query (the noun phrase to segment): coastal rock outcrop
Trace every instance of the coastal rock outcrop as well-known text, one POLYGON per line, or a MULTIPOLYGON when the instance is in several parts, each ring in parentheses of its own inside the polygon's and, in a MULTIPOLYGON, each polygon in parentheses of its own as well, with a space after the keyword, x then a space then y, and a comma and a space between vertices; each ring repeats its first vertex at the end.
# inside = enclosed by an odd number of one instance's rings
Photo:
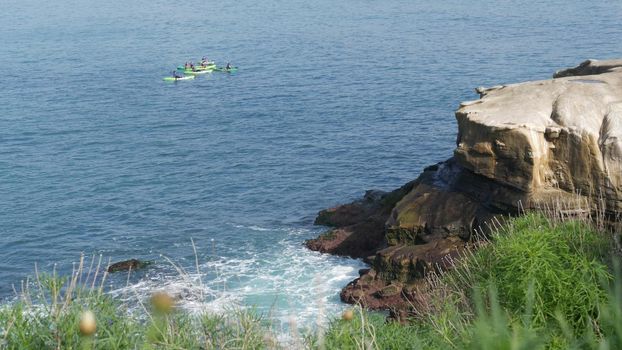
POLYGON ((557 71, 553 79, 476 89, 480 99, 461 103, 456 113, 458 125, 457 146, 451 159, 425 169, 419 178, 388 194, 367 195, 360 201, 320 212, 316 224, 334 226, 330 232, 307 243, 308 248, 334 254, 365 258, 371 269, 361 271, 361 276, 342 289, 341 300, 377 309, 410 309, 426 297, 421 292, 422 277, 430 271, 446 268, 475 238, 475 233, 485 235, 508 215, 517 215, 520 210, 547 207, 556 202, 562 202, 565 210, 572 212, 598 210, 614 218, 622 211, 622 60, 599 61, 588 60, 573 68, 557 71))
MULTIPOLYGON (((578 193, 589 199, 586 203, 592 207, 597 204, 596 199, 604 199, 604 210, 614 213, 622 209, 622 182, 621 176, 622 142, 622 60, 600 62, 591 60, 583 63, 577 67, 557 72, 555 79, 517 84, 489 90, 480 90, 481 99, 462 104, 456 113, 459 130, 454 158, 461 166, 496 182, 516 189, 527 194, 526 206, 537 206, 550 201, 554 198, 567 198, 578 193)), ((509 206, 515 204, 507 201, 509 206)))
POLYGON ((367 191, 362 199, 349 204, 339 206, 321 211, 315 220, 315 224, 334 227, 317 238, 305 241, 305 245, 311 250, 356 258, 365 258, 375 253, 378 247, 383 245, 385 240, 385 224, 393 208, 399 200, 410 191, 416 181, 407 184, 400 188, 388 193, 374 190, 367 191))

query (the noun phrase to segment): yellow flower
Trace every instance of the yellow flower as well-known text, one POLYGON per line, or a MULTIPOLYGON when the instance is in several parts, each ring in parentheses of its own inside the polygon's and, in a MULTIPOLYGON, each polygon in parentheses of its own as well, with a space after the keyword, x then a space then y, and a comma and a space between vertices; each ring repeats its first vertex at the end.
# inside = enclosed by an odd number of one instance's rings
POLYGON ((93 335, 96 331, 96 320, 95 316, 92 311, 88 310, 83 312, 80 318, 79 325, 79 329, 82 335, 89 336, 93 335))
POLYGON ((346 321, 349 321, 353 320, 354 316, 354 313, 352 309, 347 309, 349 310, 345 310, 342 315, 342 319, 346 321))
POLYGON ((157 292, 152 295, 151 299, 151 303, 155 310, 162 313, 170 313, 174 307, 175 302, 171 296, 164 292, 157 292))

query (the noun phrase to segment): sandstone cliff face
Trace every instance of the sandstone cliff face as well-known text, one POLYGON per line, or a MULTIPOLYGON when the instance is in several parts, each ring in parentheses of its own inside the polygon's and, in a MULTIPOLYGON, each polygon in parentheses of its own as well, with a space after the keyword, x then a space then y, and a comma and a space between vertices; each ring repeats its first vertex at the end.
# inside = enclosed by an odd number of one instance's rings
POLYGON ((343 301, 361 303, 371 308, 409 309, 425 296, 420 294, 422 278, 427 272, 447 267, 447 257, 456 257, 471 241, 474 232, 487 233, 490 223, 502 219, 505 214, 516 215, 520 206, 527 208, 545 206, 557 199, 584 209, 602 209, 615 216, 622 212, 622 60, 608 61, 589 60, 576 67, 555 72, 555 79, 476 89, 481 99, 462 103, 456 112, 458 127, 457 147, 452 158, 442 163, 427 168, 418 179, 393 192, 387 197, 370 198, 323 212, 318 217, 318 224, 332 223, 336 228, 323 238, 307 243, 311 249, 358 257, 367 256, 372 269, 361 272, 361 277, 345 287, 341 294, 343 301))
POLYGON ((463 103, 456 113, 459 129, 457 144, 454 156, 460 165, 497 182, 517 189, 528 194, 528 205, 536 205, 551 198, 577 193, 590 197, 605 199, 605 210, 614 212, 622 210, 621 178, 622 134, 622 61, 587 61, 575 68, 557 72, 554 79, 478 90, 481 96, 479 100, 463 103))

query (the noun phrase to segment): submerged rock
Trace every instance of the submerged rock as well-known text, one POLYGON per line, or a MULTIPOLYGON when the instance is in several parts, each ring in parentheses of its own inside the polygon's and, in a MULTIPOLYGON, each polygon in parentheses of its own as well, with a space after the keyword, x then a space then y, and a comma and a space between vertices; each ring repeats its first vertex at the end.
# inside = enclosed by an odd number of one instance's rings
POLYGON ((390 193, 369 195, 358 201, 320 212, 315 223, 334 227, 331 231, 305 244, 311 249, 334 254, 365 258, 371 266, 341 291, 341 300, 351 303, 359 303, 371 309, 391 309, 402 318, 403 312, 425 302, 425 277, 428 272, 446 269, 474 239, 476 233, 486 235, 508 215, 516 215, 524 209, 549 207, 553 202, 563 202, 563 212, 588 214, 596 209, 616 218, 622 209, 622 60, 600 61, 588 60, 576 67, 555 72, 554 79, 476 89, 480 99, 461 103, 456 113, 458 124, 457 145, 453 157, 444 162, 426 168, 417 179, 390 193))
POLYGON ((132 270, 132 271, 143 268, 151 264, 151 262, 147 261, 143 261, 135 259, 126 260, 114 263, 108 266, 107 271, 109 273, 132 270))

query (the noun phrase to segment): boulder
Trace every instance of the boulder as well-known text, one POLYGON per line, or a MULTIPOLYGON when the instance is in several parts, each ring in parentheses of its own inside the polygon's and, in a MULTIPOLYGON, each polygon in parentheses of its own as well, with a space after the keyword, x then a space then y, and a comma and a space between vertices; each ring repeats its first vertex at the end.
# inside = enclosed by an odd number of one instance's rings
POLYGON ((335 228, 328 231, 316 238, 305 241, 305 246, 311 250, 330 254, 355 258, 364 258, 375 253, 379 246, 383 246, 385 241, 384 228, 384 221, 386 218, 380 219, 368 218, 362 222, 348 226, 335 228))

